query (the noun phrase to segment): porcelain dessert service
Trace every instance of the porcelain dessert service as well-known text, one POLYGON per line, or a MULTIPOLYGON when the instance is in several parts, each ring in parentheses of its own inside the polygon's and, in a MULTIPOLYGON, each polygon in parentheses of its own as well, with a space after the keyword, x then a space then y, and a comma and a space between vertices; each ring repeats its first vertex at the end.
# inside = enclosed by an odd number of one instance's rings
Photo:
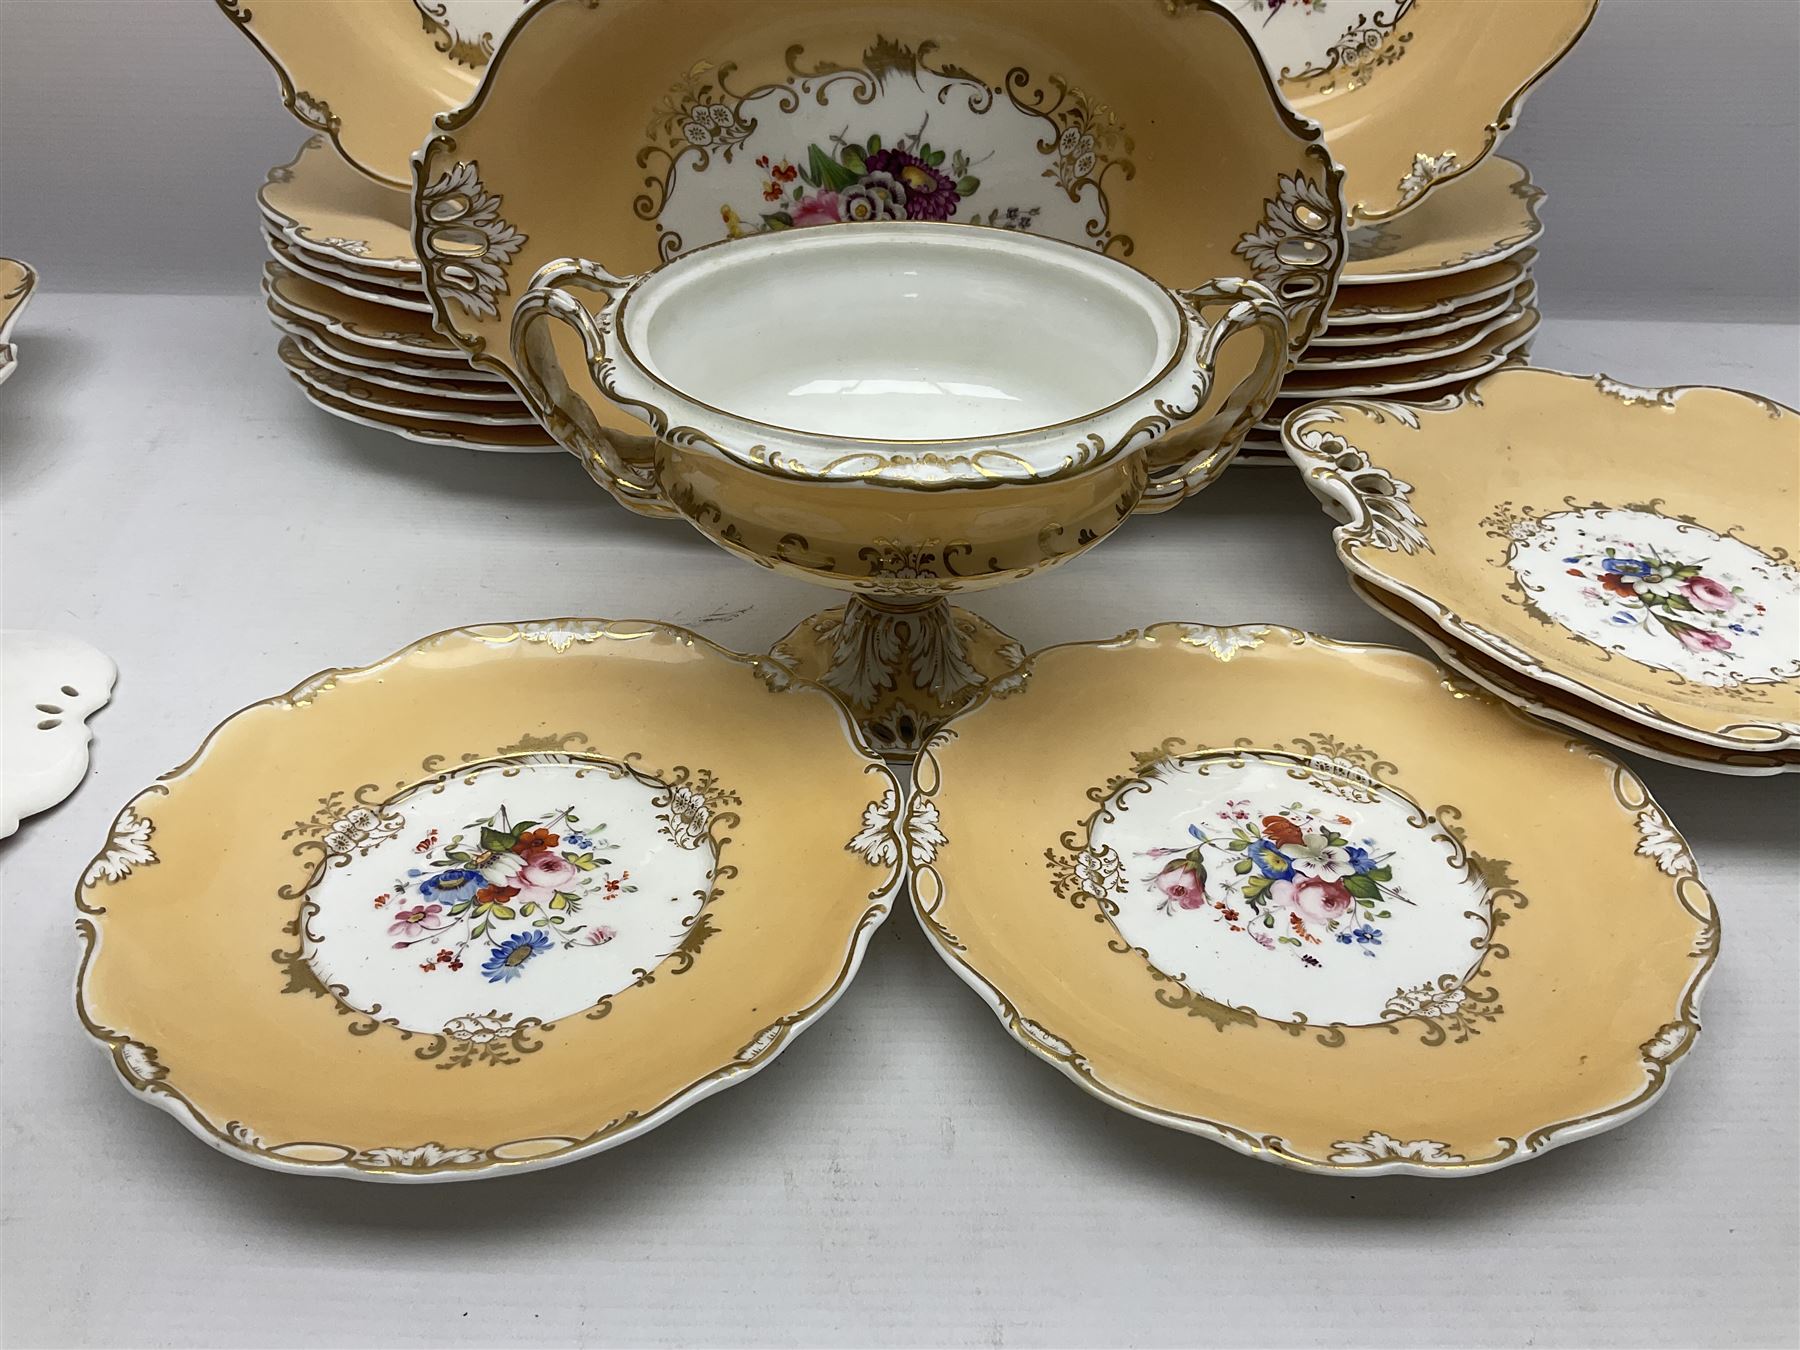
POLYGON ((1696 1004, 1717 949, 1718 919, 1683 839, 1631 771, 1407 652, 1339 643, 1282 628, 1165 624, 1110 640, 1041 651, 936 736, 915 765, 913 820, 931 822, 931 849, 911 855, 913 904, 934 946, 1020 1044, 1114 1107, 1264 1159, 1319 1173, 1464 1176, 1515 1163, 1624 1122, 1651 1104, 1697 1036, 1696 1004))
POLYGON ((10 377, 17 365, 17 349, 11 338, 14 327, 36 289, 38 282, 37 272, 28 265, 15 259, 0 257, 0 384, 10 377))
POLYGON ((1712 388, 1649 389, 1551 371, 1519 370, 1494 374, 1461 393, 1424 407, 1355 400, 1317 403, 1288 417, 1283 437, 1306 482, 1340 524, 1333 536, 1345 567, 1382 608, 1441 635, 1437 651, 1453 665, 1476 653, 1468 672, 1503 696, 1518 696, 1542 716, 1696 767, 1768 773, 1800 765, 1800 419, 1793 411, 1754 395, 1712 388))
POLYGON ((763 1066, 841 994, 904 880, 931 943, 1025 1047, 1118 1108, 1309 1172, 1472 1176, 1609 1128, 1649 1106, 1692 1045, 1719 924, 1683 839, 1633 774, 1569 730, 1698 767, 1769 773, 1800 764, 1795 575, 1793 414, 1753 398, 1514 371, 1537 328, 1538 188, 1493 149, 1526 91, 1581 33, 1593 0, 1508 7, 1401 0, 1356 15, 1298 0, 1040 2, 1025 25, 1007 0, 620 4, 498 0, 220 1, 279 71, 286 102, 320 133, 258 194, 279 359, 308 398, 335 415, 440 444, 568 449, 623 506, 689 524, 734 555, 841 593, 764 655, 740 656, 658 623, 559 620, 448 631, 367 667, 328 670, 225 721, 189 761, 129 802, 78 889, 81 1018, 128 1086, 231 1156, 298 1174, 409 1181, 478 1179, 565 1162, 619 1144, 763 1066), (1280 628, 1171 624, 1035 654, 952 600, 1053 567, 1208 486, 1246 445, 1297 464, 1331 512, 1354 586, 1451 666, 1280 628), (1745 461, 1729 479, 1778 486, 1751 502, 1692 467, 1697 440, 1745 461))
POLYGON ((838 701, 764 657, 740 657, 665 625, 569 620, 457 630, 429 637, 368 668, 327 670, 226 720, 188 761, 129 802, 78 887, 79 1015, 129 1089, 232 1157, 291 1173, 396 1181, 459 1180, 531 1170, 612 1148, 765 1067, 844 991, 898 884, 898 783, 863 750, 838 701))

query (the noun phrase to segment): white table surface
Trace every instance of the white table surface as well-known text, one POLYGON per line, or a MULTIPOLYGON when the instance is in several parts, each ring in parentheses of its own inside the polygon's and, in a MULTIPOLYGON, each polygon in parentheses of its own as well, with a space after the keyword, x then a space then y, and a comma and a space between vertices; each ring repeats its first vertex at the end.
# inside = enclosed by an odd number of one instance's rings
MULTIPOLYGON (((591 486, 573 458, 484 455, 419 446, 333 420, 304 404, 274 360, 274 335, 247 287, 243 298, 40 296, 20 326, 21 367, 0 395, 5 625, 63 630, 101 645, 122 671, 113 704, 98 716, 90 782, 0 847, 3 1334, 7 1345, 876 1344, 1425 1344, 1792 1345, 1800 1335, 1795 916, 1800 780, 1734 780, 1640 762, 1637 767, 1689 837, 1723 913, 1724 949, 1704 1005, 1705 1035, 1660 1104, 1622 1129, 1505 1172, 1461 1182, 1307 1178, 1114 1113, 1017 1048, 898 912, 840 1005, 766 1072, 619 1150, 562 1169, 474 1186, 384 1187, 271 1175, 216 1154, 123 1092, 72 1016, 72 887, 117 809, 232 711, 326 665, 368 662, 432 630, 477 621, 574 614, 671 619, 730 646, 762 648, 830 597, 731 559, 684 527, 632 517, 591 486)), ((1091 556, 1048 576, 978 597, 979 609, 1033 647, 1168 619, 1283 622, 1354 639, 1407 641, 1350 595, 1314 502, 1286 471, 1243 469, 1176 513, 1135 521, 1091 556)), ((1550 321, 1538 362, 1646 383, 1717 381, 1800 403, 1796 330, 1764 326, 1550 321)))

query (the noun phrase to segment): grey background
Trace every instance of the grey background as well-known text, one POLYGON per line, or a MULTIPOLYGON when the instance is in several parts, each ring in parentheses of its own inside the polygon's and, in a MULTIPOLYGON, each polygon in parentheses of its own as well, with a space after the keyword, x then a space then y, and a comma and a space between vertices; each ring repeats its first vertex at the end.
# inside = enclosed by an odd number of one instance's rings
MULTIPOLYGON (((1502 152, 1522 160, 1548 191, 1549 242, 1538 267, 1542 301, 1550 314, 1601 315, 1645 312, 1784 321, 1800 313, 1800 198, 1795 167, 1800 161, 1800 4, 1793 0, 1605 0, 1589 34, 1532 95, 1502 152)), ((270 166, 290 159, 305 132, 279 107, 273 71, 207 0, 0 0, 0 252, 32 260, 51 287, 97 291, 240 291, 261 264, 252 195, 270 166)))

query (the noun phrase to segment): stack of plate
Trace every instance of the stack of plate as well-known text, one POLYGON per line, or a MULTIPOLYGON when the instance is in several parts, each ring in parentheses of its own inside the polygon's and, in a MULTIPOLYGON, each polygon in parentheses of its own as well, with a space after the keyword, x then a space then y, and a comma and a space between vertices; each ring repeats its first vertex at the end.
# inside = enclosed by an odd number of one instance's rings
POLYGON ((1280 440, 1280 423, 1290 412, 1314 400, 1345 397, 1427 402, 1462 391, 1469 382, 1504 365, 1523 362, 1540 320, 1532 268, 1542 227, 1536 208, 1544 195, 1520 164, 1492 155, 1473 170, 1439 188, 1405 214, 1351 231, 1349 256, 1325 328, 1313 340, 1284 384, 1281 396, 1245 442, 1241 461, 1287 464, 1280 440))
POLYGON ((1292 417, 1283 430, 1288 453, 1338 525, 1333 541, 1355 591, 1378 612, 1415 634, 1438 658, 1496 696, 1539 719, 1659 760, 1711 772, 1749 775, 1800 772, 1800 527, 1799 414, 1761 397, 1721 388, 1646 388, 1540 368, 1497 371, 1431 408, 1396 409, 1363 401, 1322 401, 1292 417))
POLYGON ((472 368, 458 348, 435 332, 410 234, 408 194, 357 173, 321 136, 314 136, 291 163, 271 170, 258 196, 264 239, 272 258, 264 268, 264 296, 271 318, 282 335, 278 350, 282 363, 311 402, 336 416, 418 441, 500 451, 549 451, 557 445, 501 376, 472 368))

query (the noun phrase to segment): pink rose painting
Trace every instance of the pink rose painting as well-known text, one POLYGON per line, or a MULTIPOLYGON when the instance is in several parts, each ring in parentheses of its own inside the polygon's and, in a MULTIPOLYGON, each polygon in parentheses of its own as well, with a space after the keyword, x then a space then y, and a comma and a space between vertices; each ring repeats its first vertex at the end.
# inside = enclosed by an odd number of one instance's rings
POLYGON ((1715 563, 1667 555, 1656 548, 1603 538, 1604 552, 1576 553, 1563 559, 1571 576, 1598 579, 1605 594, 1584 587, 1582 597, 1609 610, 1610 622, 1625 628, 1636 627, 1674 639, 1689 652, 1713 657, 1734 651, 1733 635, 1757 635, 1756 617, 1764 607, 1740 589, 1702 571, 1715 563))
POLYGON ((1713 579, 1703 576, 1697 576, 1687 579, 1681 588, 1691 603, 1700 609, 1722 614, 1735 607, 1738 602, 1732 591, 1713 579))
POLYGON ((513 824, 504 806, 493 817, 468 823, 461 829, 433 829, 427 837, 430 856, 391 885, 392 896, 416 895, 419 902, 395 912, 388 930, 400 950, 430 942, 437 955, 419 964, 420 971, 446 979, 479 961, 470 977, 497 983, 525 978, 542 960, 567 961, 557 953, 608 944, 618 936, 616 927, 588 923, 582 911, 587 900, 613 900, 636 890, 628 871, 612 872, 609 841, 585 833, 572 806, 513 824))
POLYGON ((1186 825, 1187 846, 1144 849, 1141 855, 1157 860, 1161 868, 1145 878, 1153 890, 1156 910, 1173 917, 1196 912, 1272 952, 1295 956, 1310 969, 1347 955, 1374 960, 1385 939, 1381 923, 1393 917, 1395 906, 1413 904, 1395 882, 1392 858, 1373 838, 1356 839, 1354 820, 1340 810, 1296 802, 1275 811, 1253 810, 1250 802, 1233 800, 1214 814, 1214 823, 1186 825))
POLYGON ((1682 626, 1673 629, 1677 640, 1689 650, 1697 652, 1716 652, 1730 650, 1732 643, 1718 632, 1682 626))
POLYGON ((1298 913, 1304 919, 1317 923, 1324 924, 1341 917, 1351 910, 1355 899, 1341 882, 1318 877, 1292 881, 1277 881, 1268 889, 1271 903, 1298 913))
POLYGON ((1202 870, 1193 863, 1184 860, 1170 864, 1155 877, 1155 884, 1165 897, 1165 905, 1170 904, 1189 911, 1205 905, 1205 880, 1202 870))

